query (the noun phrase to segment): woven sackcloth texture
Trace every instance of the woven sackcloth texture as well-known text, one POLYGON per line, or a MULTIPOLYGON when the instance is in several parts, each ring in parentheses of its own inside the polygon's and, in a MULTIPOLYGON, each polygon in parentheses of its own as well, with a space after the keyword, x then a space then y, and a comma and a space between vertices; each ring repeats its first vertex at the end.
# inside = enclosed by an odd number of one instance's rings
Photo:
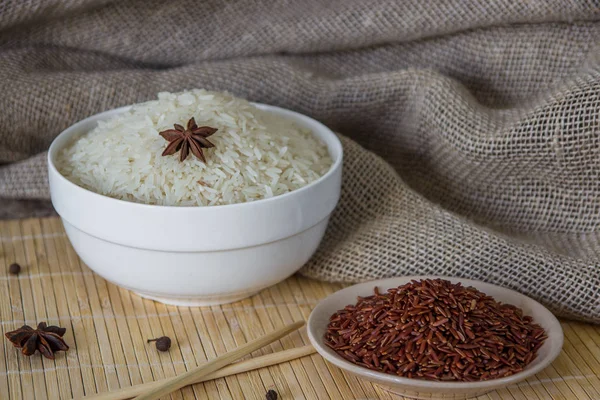
POLYGON ((226 90, 251 100, 290 108, 319 119, 341 134, 345 148, 343 195, 319 252, 301 272, 307 276, 332 281, 355 281, 405 274, 436 274, 469 277, 507 286, 540 300, 559 315, 600 323, 600 5, 598 0, 404 0, 255 1, 63 0, 8 0, 0 5, 0 199, 48 198, 44 152, 60 130, 89 115, 115 107, 154 98, 157 92, 199 88, 226 90))

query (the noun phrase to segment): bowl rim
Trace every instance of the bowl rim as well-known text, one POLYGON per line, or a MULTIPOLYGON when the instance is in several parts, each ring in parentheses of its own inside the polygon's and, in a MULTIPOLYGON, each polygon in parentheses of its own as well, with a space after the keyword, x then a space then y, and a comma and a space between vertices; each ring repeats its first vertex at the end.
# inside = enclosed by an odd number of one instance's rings
MULTIPOLYGON (((316 180, 298 189, 276 196, 251 201, 230 204, 201 206, 195 205, 180 206, 174 205, 163 205, 140 203, 115 198, 98 193, 78 185, 67 178, 58 170, 53 159, 58 151, 62 150, 64 146, 59 148, 57 143, 61 137, 68 136, 79 127, 89 122, 105 120, 111 116, 121 114, 129 110, 137 104, 128 105, 108 110, 94 114, 71 125, 54 138, 48 150, 47 161, 49 172, 73 190, 79 190, 88 195, 128 207, 145 208, 159 210, 171 210, 177 212, 202 209, 228 209, 250 207, 270 202, 283 201, 287 198, 298 194, 322 183, 335 174, 337 170, 341 168, 344 154, 341 142, 337 135, 328 127, 319 121, 307 115, 281 107, 255 102, 249 103, 264 111, 272 111, 290 118, 293 122, 302 121, 315 125, 323 134, 332 140, 332 146, 339 155, 333 162, 328 171, 316 180)), ((329 156, 334 158, 327 142, 329 156)), ((310 129, 315 137, 314 129, 310 129)), ((316 138, 322 141, 324 140, 318 137, 316 138)))
POLYGON ((417 388, 427 391, 446 389, 454 391, 494 388, 506 386, 523 380, 541 371, 552 363, 561 352, 564 341, 564 333, 558 319, 545 307, 535 300, 514 290, 481 281, 454 277, 426 275, 387 278, 359 283, 340 290, 319 301, 310 314, 307 324, 307 332, 311 343, 322 357, 336 366, 346 371, 390 385, 417 388), (372 288, 378 286, 389 288, 416 280, 424 279, 442 279, 449 280, 454 283, 460 282, 465 286, 475 284, 499 289, 514 297, 523 298, 532 303, 539 309, 533 319, 540 319, 539 314, 552 328, 556 328, 556 334, 552 336, 559 344, 556 350, 552 351, 538 364, 530 368, 509 376, 490 380, 469 382, 436 381, 432 380, 408 378, 371 370, 367 368, 354 364, 337 355, 332 349, 324 345, 321 338, 316 337, 316 315, 322 312, 326 302, 347 293, 355 293, 357 297, 367 285, 372 288), (397 283, 389 285, 392 281, 397 283))

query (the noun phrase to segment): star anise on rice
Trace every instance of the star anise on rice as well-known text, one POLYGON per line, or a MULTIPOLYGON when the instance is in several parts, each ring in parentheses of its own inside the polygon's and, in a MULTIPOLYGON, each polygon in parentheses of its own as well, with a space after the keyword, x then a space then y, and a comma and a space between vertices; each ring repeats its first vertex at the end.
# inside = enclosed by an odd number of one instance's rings
POLYGON ((159 133, 169 144, 163 152, 162 156, 172 155, 180 150, 180 162, 186 159, 190 151, 199 159, 206 163, 206 160, 202 148, 211 148, 215 146, 207 138, 216 132, 218 129, 206 126, 198 127, 193 117, 187 122, 187 129, 178 124, 174 124, 174 129, 165 130, 159 133))
POLYGON ((40 322, 35 330, 27 324, 18 329, 4 334, 8 339, 16 348, 21 348, 22 353, 26 356, 31 356, 38 350, 45 358, 54 359, 54 353, 58 351, 67 351, 69 348, 63 339, 66 329, 55 326, 49 326, 44 322, 40 322))

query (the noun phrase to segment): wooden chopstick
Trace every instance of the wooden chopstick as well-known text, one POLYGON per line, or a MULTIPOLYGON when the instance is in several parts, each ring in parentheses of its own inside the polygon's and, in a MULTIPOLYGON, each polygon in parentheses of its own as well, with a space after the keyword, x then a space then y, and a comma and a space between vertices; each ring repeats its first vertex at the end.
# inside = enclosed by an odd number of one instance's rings
POLYGON ((191 384, 211 373, 256 350, 298 329, 304 325, 304 321, 298 321, 245 344, 236 349, 205 363, 202 365, 178 376, 167 380, 136 397, 135 400, 156 400, 174 391, 191 384))
MULTIPOLYGON (((198 383, 241 373, 285 362, 313 354, 317 351, 311 345, 307 345, 302 347, 290 349, 264 355, 235 363, 225 367, 198 379, 192 383, 198 383)), ((157 381, 133 386, 113 391, 107 393, 95 394, 81 398, 79 400, 126 400, 151 390, 155 389, 166 382, 169 379, 164 379, 157 381)))

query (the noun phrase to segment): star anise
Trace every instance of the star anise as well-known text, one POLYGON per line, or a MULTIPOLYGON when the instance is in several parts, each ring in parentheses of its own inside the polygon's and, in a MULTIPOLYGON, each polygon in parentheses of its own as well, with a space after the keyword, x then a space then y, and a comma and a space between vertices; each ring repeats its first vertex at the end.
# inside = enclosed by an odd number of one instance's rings
POLYGON ((211 148, 215 146, 206 138, 215 133, 218 129, 206 126, 198 127, 193 117, 187 122, 187 129, 178 124, 174 124, 175 129, 171 129, 160 132, 159 134, 170 143, 163 152, 161 156, 171 155, 180 150, 180 162, 186 159, 190 150, 199 159, 206 163, 202 148, 211 148))
POLYGON ((12 344, 18 348, 22 348, 22 353, 27 356, 33 355, 38 350, 45 358, 54 359, 54 353, 58 351, 67 351, 69 348, 63 339, 66 329, 55 326, 49 326, 44 322, 40 322, 35 330, 27 324, 16 330, 4 334, 12 344))

